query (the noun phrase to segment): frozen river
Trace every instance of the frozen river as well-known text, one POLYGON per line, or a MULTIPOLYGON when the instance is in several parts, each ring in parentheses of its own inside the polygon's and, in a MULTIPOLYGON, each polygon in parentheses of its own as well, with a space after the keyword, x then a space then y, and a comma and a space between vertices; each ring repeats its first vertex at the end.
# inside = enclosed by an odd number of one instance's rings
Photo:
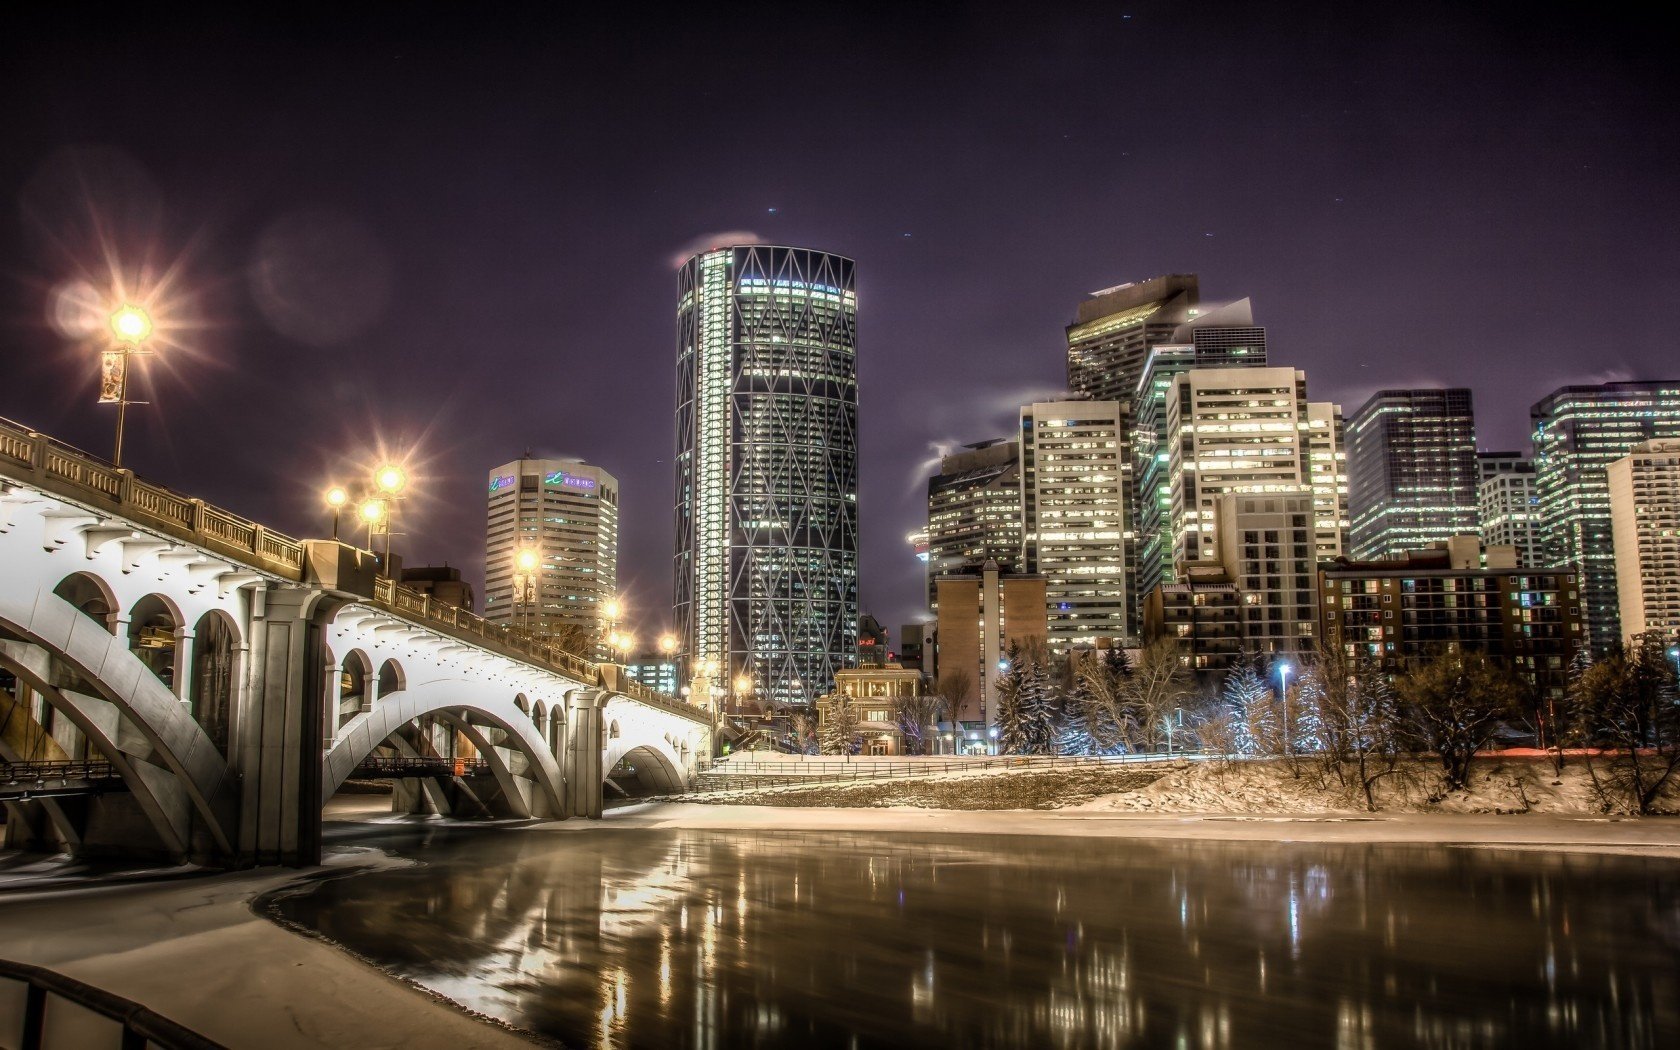
POLYGON ((576 1047, 1341 1047, 1680 1047, 1680 879, 1672 859, 1433 846, 1169 841, 841 832, 624 830, 584 837, 522 832, 422 835, 391 847, 416 864, 325 881, 276 903, 278 913, 461 1005, 576 1047))

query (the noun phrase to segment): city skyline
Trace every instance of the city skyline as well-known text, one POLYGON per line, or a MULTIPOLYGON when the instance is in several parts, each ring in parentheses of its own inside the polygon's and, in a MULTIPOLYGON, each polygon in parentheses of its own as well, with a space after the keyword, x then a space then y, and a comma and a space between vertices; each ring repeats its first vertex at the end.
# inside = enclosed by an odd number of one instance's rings
MULTIPOLYGON (((1165 110, 1146 93, 1132 109, 1113 108, 1123 89, 1065 102, 1044 53, 1123 51, 1147 76, 1214 68, 1253 34, 1253 25, 1210 26, 1194 14, 1141 5, 1127 21, 1051 15, 1027 33, 1041 53, 1021 48, 1002 27, 967 19, 929 61, 1008 113, 1052 114, 989 137, 962 121, 948 134, 994 174, 983 186, 941 152, 940 90, 905 72, 909 51, 952 27, 894 21, 907 43, 866 48, 865 67, 884 73, 845 119, 880 118, 887 98, 913 99, 867 145, 904 148, 884 178, 801 129, 775 131, 782 148, 829 165, 709 174, 680 201, 645 145, 560 178, 531 131, 566 132, 583 144, 614 141, 604 122, 536 98, 529 112, 496 117, 446 100, 455 80, 411 60, 445 52, 445 27, 403 29, 381 75, 427 102, 387 127, 389 88, 360 85, 362 66, 313 43, 305 32, 244 27, 250 72, 236 75, 186 27, 158 25, 146 69, 63 60, 72 44, 44 26, 8 64, 7 82, 56 104, 9 114, 14 149, 0 165, 9 198, 53 222, 54 239, 7 210, 4 312, 15 349, 0 362, 6 414, 102 453, 112 421, 92 403, 93 365, 41 321, 73 255, 86 254, 53 189, 76 142, 95 194, 124 217, 151 198, 167 206, 153 241, 165 262, 196 242, 184 271, 207 327, 193 332, 192 354, 158 362, 157 405, 130 414, 130 461, 143 476, 184 485, 202 462, 220 476, 205 496, 297 534, 328 531, 317 493, 378 446, 421 445, 406 551, 412 563, 451 562, 477 581, 482 528, 471 496, 486 468, 519 454, 581 456, 621 477, 626 505, 621 563, 630 614, 644 632, 669 625, 670 284, 674 258, 706 233, 737 230, 856 257, 861 269, 862 607, 892 627, 920 609, 923 580, 901 537, 919 524, 933 451, 1007 433, 1020 406, 1060 390, 1072 307, 1088 292, 1165 272, 1201 273, 1208 302, 1253 297, 1279 363, 1309 372, 1314 397, 1352 407, 1381 386, 1467 385, 1475 389, 1483 448, 1526 448, 1526 409, 1561 385, 1615 378, 1664 378, 1665 332, 1652 309, 1678 268, 1657 239, 1662 136, 1640 133, 1642 55, 1573 28, 1570 60, 1544 68, 1515 45, 1472 43, 1473 15, 1391 32, 1377 52, 1352 21, 1321 24, 1346 53, 1331 60, 1283 37, 1267 35, 1271 94, 1231 113, 1228 81, 1208 82, 1165 110), (288 266, 313 236, 324 237, 385 305, 368 319, 330 298, 301 317, 288 266), (1446 97, 1471 54, 1487 88, 1444 128, 1395 109, 1406 92, 1446 97), (247 414, 299 373, 320 380, 289 426, 253 434, 247 414), (1448 44, 1386 88, 1351 75, 1356 67, 1427 42, 1448 44), (1232 136, 1252 149, 1240 188, 1190 175, 1232 136), (1458 152, 1450 181, 1397 151, 1416 132, 1458 152), (506 157, 471 200, 454 194, 477 143, 506 157), (553 205, 554 189, 620 180, 625 188, 569 206, 553 205), (204 99, 189 87, 208 64, 232 79, 225 99, 204 99), (1278 147, 1263 141, 1280 114, 1304 109, 1311 119, 1278 147), (1505 119, 1516 100, 1547 106, 1552 122, 1539 129, 1505 119), (396 144, 379 161, 339 162, 375 132, 396 144), (297 136, 311 147, 276 163, 274 136, 297 136), (1515 195, 1502 175, 1516 159, 1533 175, 1515 195), (410 175, 419 156, 438 159, 448 179, 410 175), (225 133, 227 148, 194 147, 205 126, 225 133), (1172 40, 1192 33, 1202 49, 1166 58, 1172 40), (1591 323, 1597 345, 1589 358, 1572 333, 1591 323), (1535 239, 1572 246, 1566 254, 1532 252, 1535 239), (244 131, 237 117, 255 105, 264 121, 244 131), (1350 162, 1344 140, 1382 162, 1350 162), (1032 267, 998 268, 997 258, 1034 259, 1032 267), (345 87, 328 102, 311 84, 345 87), (1599 302, 1634 304, 1605 318, 1599 302), (1125 203, 1148 193, 1147 215, 1125 203)), ((701 145, 717 125, 650 92, 616 105, 644 108, 670 144, 701 145)), ((79 55, 115 53, 116 36, 73 41, 79 55)), ((517 83, 467 54, 458 59, 495 86, 517 83)), ((676 45, 649 40, 648 70, 676 45)), ((581 52, 606 32, 586 27, 574 45, 581 52)))

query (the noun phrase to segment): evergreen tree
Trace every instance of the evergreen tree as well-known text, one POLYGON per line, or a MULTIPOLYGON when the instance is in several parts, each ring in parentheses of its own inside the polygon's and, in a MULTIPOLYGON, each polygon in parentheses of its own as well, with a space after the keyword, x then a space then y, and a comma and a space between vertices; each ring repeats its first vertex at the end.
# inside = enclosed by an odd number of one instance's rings
POLYGON ((1056 691, 1046 665, 1034 654, 1023 654, 1024 664, 1016 697, 1018 746, 1010 748, 1010 753, 1038 755, 1051 754, 1054 740, 1057 705, 1056 691))
POLYGON ((1019 697, 1025 670, 1025 662, 1018 644, 1012 642, 1007 650, 1006 665, 995 684, 994 711, 994 726, 997 732, 998 746, 1001 753, 1017 754, 1022 752, 1016 749, 1023 743, 1021 723, 1019 697))
POLYGON ((1097 710, 1084 676, 1076 674, 1072 688, 1065 695, 1062 705, 1055 738, 1055 753, 1061 755, 1082 756, 1099 754, 1098 744, 1092 731, 1092 722, 1097 710))
POLYGON ((1227 676, 1222 689, 1222 700, 1229 710, 1233 723, 1233 742, 1236 752, 1243 755, 1269 754, 1275 752, 1278 729, 1273 694, 1251 661, 1244 661, 1227 676))
POLYGON ((858 736, 858 730, 861 724, 861 717, 851 698, 841 694, 832 698, 827 705, 821 725, 821 741, 822 753, 830 755, 846 755, 858 753, 861 742, 858 736))

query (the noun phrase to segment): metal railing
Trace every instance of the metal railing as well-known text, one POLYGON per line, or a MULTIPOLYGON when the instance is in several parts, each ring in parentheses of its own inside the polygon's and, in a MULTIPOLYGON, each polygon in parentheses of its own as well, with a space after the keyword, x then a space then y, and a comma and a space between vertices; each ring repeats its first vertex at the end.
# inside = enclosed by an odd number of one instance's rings
POLYGON ((738 765, 732 760, 725 760, 698 775, 702 790, 729 791, 788 786, 819 786, 860 781, 904 779, 948 773, 1002 768, 1019 769, 1039 769, 1142 765, 1185 760, 1193 756, 1183 753, 1171 755, 1158 754, 1114 756, 1004 756, 969 759, 929 759, 906 762, 846 761, 750 763, 738 765))
POLYGON ((0 762, 0 799, 15 800, 37 797, 54 797, 98 793, 110 790, 127 790, 127 785, 110 762, 101 761, 54 761, 0 762))
POLYGON ((492 772, 489 763, 482 760, 453 759, 440 757, 391 757, 371 756, 357 765, 350 775, 354 779, 384 779, 414 777, 459 776, 482 776, 492 772))
POLYGON ((114 467, 102 459, 6 419, 0 418, 0 463, 12 475, 47 492, 115 512, 165 534, 194 543, 248 565, 290 580, 302 580, 306 553, 302 542, 225 510, 140 479, 130 470, 114 467))
MULTIPOLYGON (((23 985, 22 1012, 0 1007, 0 1045, 15 1046, 22 1050, 40 1050, 44 1047, 69 1045, 55 1030, 55 1004, 64 1002, 112 1021, 109 1041, 90 1041, 87 1023, 77 1017, 73 1031, 79 1040, 75 1045, 86 1050, 137 1050, 146 1046, 169 1050, 224 1050, 223 1045, 200 1035, 136 1002, 42 967, 0 960, 0 985, 15 983, 23 985)), ((0 1003, 14 1004, 19 1001, 12 996, 2 995, 0 1003)))

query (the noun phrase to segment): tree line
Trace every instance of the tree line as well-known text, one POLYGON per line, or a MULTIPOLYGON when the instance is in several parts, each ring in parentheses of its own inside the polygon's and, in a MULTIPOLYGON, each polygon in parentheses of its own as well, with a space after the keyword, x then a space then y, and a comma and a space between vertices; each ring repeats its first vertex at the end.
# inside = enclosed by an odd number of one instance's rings
MULTIPOLYGON (((1287 681, 1277 661, 1250 655, 1228 672, 1219 688, 1200 686, 1169 639, 1144 648, 1133 658, 1122 648, 1058 656, 1040 644, 1011 645, 986 710, 1001 754, 1100 756, 1197 751, 1225 758, 1281 758, 1295 771, 1354 790, 1374 810, 1378 784, 1428 760, 1439 768, 1442 792, 1467 788, 1472 757, 1490 747, 1498 734, 1533 737, 1546 748, 1559 773, 1570 760, 1583 763, 1605 808, 1649 813, 1680 774, 1680 695, 1672 652, 1662 637, 1652 634, 1634 638, 1595 663, 1582 654, 1571 665, 1563 698, 1543 696, 1503 665, 1479 653, 1443 648, 1396 674, 1330 646, 1291 663, 1287 681)), ((937 726, 972 689, 972 677, 959 670, 941 677, 932 695, 896 699, 892 722, 910 755, 937 751, 937 726)), ((864 726, 855 701, 832 699, 820 726, 809 718, 795 728, 795 737, 809 753, 854 754, 862 747, 864 726)))

